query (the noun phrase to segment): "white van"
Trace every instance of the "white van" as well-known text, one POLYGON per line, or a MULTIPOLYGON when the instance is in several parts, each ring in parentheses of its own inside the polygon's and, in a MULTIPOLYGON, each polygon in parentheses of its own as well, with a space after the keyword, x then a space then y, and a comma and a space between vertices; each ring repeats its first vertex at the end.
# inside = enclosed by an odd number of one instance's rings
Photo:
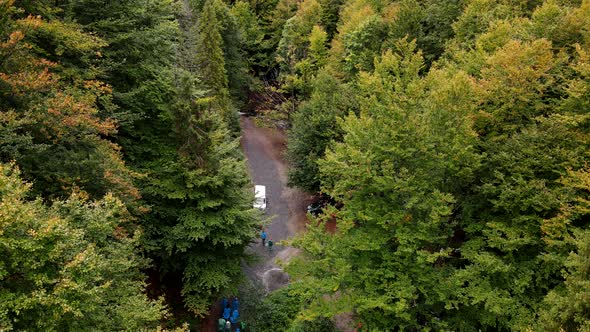
POLYGON ((255 200, 253 206, 261 210, 265 210, 266 208, 266 187, 262 185, 255 185, 255 200))

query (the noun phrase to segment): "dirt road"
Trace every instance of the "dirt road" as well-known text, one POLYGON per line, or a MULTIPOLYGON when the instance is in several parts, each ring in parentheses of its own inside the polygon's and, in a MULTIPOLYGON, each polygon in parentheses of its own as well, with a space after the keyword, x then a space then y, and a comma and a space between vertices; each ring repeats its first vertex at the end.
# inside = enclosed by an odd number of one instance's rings
MULTIPOLYGON (((241 121, 242 131, 241 145, 248 162, 249 171, 254 184, 266 186, 267 204, 266 216, 271 218, 271 222, 266 228, 267 234, 275 243, 288 238, 304 230, 306 221, 306 207, 310 200, 311 196, 298 190, 287 187, 287 165, 283 155, 286 139, 284 134, 273 129, 267 128, 260 128, 255 125, 253 118, 242 117, 241 121)), ((296 250, 292 248, 276 245, 271 252, 260 244, 260 240, 248 249, 258 254, 261 258, 260 262, 250 266, 245 267, 246 273, 252 278, 262 282, 267 292, 282 287, 288 283, 288 276, 276 265, 275 260, 280 259, 284 261, 296 254, 296 250)))

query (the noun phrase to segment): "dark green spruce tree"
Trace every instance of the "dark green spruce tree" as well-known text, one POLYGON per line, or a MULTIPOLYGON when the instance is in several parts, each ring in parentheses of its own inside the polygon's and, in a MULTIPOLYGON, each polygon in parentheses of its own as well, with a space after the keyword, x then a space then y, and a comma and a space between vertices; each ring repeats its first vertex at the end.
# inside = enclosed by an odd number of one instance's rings
POLYGON ((252 195, 249 179, 237 139, 232 136, 227 123, 227 115, 231 106, 228 96, 221 37, 215 25, 206 24, 207 19, 216 20, 212 2, 206 2, 201 13, 185 12, 185 20, 182 25, 184 32, 181 46, 177 52, 177 68, 174 79, 175 93, 171 109, 167 116, 161 117, 161 125, 169 130, 167 134, 160 136, 160 155, 148 164, 153 175, 145 178, 142 185, 144 199, 151 204, 151 212, 146 224, 147 247, 154 256, 160 268, 162 280, 174 284, 175 279, 182 283, 182 293, 185 305, 196 315, 205 315, 213 298, 234 288, 242 275, 240 264, 244 249, 255 235, 255 228, 259 219, 252 207, 252 195), (198 22, 198 32, 197 43, 191 44, 190 32, 196 28, 191 25, 195 17, 198 22), (210 48, 209 58, 197 52, 202 44, 210 48))
POLYGON ((237 113, 233 108, 228 88, 228 75, 226 71, 222 25, 217 17, 225 6, 222 2, 207 1, 199 8, 195 5, 165 0, 138 0, 104 5, 104 1, 80 0, 66 7, 85 28, 105 38, 108 43, 100 69, 106 81, 113 86, 120 128, 117 139, 123 147, 124 156, 137 175, 136 182, 139 187, 144 214, 137 213, 145 232, 143 248, 154 261, 164 288, 182 286, 183 299, 187 307, 199 316, 205 313, 213 297, 230 288, 241 275, 239 264, 244 248, 253 236, 257 219, 252 210, 249 180, 235 133, 238 127, 237 113))
POLYGON ((197 47, 195 51, 196 59, 196 65, 199 70, 197 74, 201 81, 204 88, 207 89, 207 96, 212 97, 212 103, 216 104, 225 121, 235 132, 239 131, 239 126, 237 113, 232 104, 230 97, 228 83, 228 74, 226 68, 226 59, 224 53, 224 41, 221 34, 221 23, 218 17, 218 13, 224 9, 225 4, 219 1, 213 0, 206 0, 200 14, 198 15, 197 38, 197 47))

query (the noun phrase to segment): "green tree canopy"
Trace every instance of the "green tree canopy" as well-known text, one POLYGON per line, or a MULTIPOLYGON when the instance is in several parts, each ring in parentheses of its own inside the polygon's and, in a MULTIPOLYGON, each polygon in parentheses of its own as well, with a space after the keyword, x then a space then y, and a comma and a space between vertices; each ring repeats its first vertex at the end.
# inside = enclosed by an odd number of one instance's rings
POLYGON ((31 185, 20 180, 20 172, 14 165, 0 164, 0 282, 0 330, 63 331, 123 330, 128 331, 155 330, 165 313, 163 303, 149 300, 143 291, 145 286, 144 277, 140 270, 148 263, 137 254, 138 239, 129 221, 129 215, 123 203, 110 194, 100 201, 89 201, 79 194, 75 194, 63 201, 54 201, 51 206, 45 206, 41 199, 29 200, 31 185))

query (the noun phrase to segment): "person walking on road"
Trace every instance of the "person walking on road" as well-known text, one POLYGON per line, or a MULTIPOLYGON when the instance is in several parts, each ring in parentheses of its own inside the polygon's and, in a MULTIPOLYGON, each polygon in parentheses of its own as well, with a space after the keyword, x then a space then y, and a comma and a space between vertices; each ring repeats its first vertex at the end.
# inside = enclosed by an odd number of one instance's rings
POLYGON ((263 229, 261 233, 262 245, 265 246, 265 242, 267 237, 267 234, 263 229))
POLYGON ((274 242, 273 243, 272 239, 269 238, 268 244, 269 252, 273 250, 272 249, 274 242))

